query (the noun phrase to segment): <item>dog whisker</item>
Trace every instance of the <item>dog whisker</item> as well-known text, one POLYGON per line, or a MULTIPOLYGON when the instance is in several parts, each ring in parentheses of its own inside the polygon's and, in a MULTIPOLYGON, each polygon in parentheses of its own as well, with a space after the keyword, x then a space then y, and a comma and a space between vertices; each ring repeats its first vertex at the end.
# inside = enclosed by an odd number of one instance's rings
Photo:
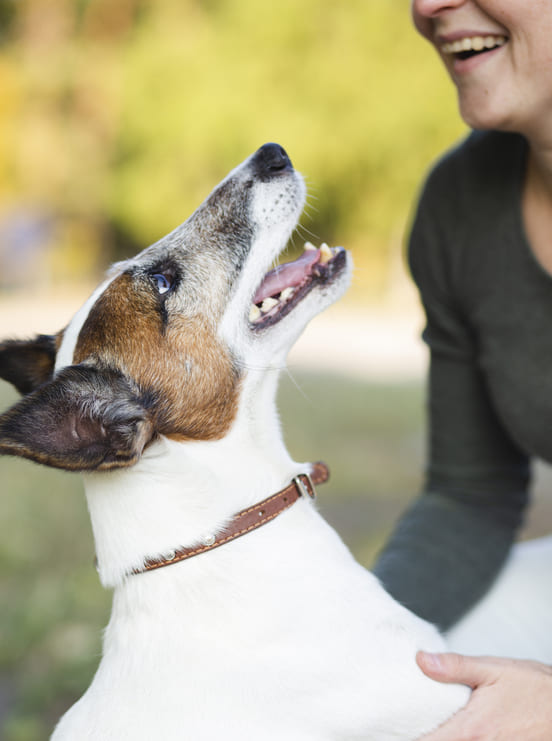
POLYGON ((299 224, 296 228, 297 231, 302 238, 305 238, 305 233, 312 239, 320 241, 321 238, 315 233, 310 230, 303 224, 299 224))
POLYGON ((284 370, 286 374, 297 390, 301 395, 310 405, 315 405, 312 399, 304 390, 294 376, 289 366, 286 366, 284 370))
POLYGON ((272 372, 279 373, 286 370, 286 365, 282 364, 267 366, 269 365, 256 365, 252 363, 248 362, 241 365, 242 369, 246 371, 261 372, 265 372, 269 373, 272 372))
POLYGON ((312 218, 311 213, 312 212, 313 212, 319 215, 320 211, 314 204, 307 202, 306 207, 305 205, 304 213, 307 217, 312 218))

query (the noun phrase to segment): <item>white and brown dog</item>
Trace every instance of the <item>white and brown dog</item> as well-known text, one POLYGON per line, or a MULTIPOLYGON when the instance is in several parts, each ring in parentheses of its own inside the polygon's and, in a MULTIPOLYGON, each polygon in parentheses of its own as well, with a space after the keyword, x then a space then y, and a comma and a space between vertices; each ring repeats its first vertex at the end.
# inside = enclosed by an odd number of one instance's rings
POLYGON ((415 665, 417 649, 441 650, 442 641, 435 629, 397 604, 355 559, 313 506, 310 474, 323 480, 324 468, 292 461, 282 441, 275 404, 277 378, 290 348, 309 320, 345 292, 351 271, 348 254, 340 248, 307 249, 298 260, 264 274, 286 244, 304 206, 305 186, 280 146, 268 143, 232 172, 182 226, 132 259, 118 265, 58 337, 39 336, 34 342, 11 341, 0 344, 0 373, 26 396, 0 418, 0 453, 23 456, 47 465, 83 472, 102 584, 114 588, 113 611, 105 636, 103 657, 90 688, 60 721, 52 737, 57 741, 199 741, 255 739, 259 741, 413 740, 439 725, 467 701, 468 688, 431 682, 415 665))

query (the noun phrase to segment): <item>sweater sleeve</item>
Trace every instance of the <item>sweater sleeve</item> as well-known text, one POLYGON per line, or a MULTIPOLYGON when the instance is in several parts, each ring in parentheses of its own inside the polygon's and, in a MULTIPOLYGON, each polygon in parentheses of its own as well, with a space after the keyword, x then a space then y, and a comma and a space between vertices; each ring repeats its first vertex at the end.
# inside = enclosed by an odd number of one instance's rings
POLYGON ((511 440, 498 418, 487 390, 484 376, 478 365, 476 336, 466 321, 453 286, 453 258, 447 250, 447 232, 438 225, 443 222, 443 186, 431 177, 420 201, 409 244, 410 267, 421 294, 427 321, 423 337, 430 349, 430 367, 428 391, 428 461, 423 492, 401 519, 377 561, 374 571, 390 594, 414 612, 446 631, 489 589, 508 554, 526 507, 529 476, 529 459, 511 440))

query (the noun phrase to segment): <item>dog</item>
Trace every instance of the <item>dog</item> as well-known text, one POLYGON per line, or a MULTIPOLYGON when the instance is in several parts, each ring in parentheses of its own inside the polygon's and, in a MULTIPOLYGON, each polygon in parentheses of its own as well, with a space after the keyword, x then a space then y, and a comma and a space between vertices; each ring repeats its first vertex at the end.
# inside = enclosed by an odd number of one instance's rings
POLYGON ((275 400, 278 377, 289 350, 310 319, 342 295, 350 282, 351 260, 345 249, 308 246, 298 259, 269 270, 297 225, 307 196, 303 180, 280 145, 267 143, 229 174, 183 225, 133 258, 117 264, 61 333, 28 341, 7 340, 0 347, 0 374, 25 396, 0 417, 0 452, 83 474, 101 583, 115 592, 98 671, 86 693, 60 720, 51 738, 55 741, 182 741, 257 739, 261 741, 414 740, 436 728, 466 703, 470 692, 466 687, 436 683, 422 674, 414 659, 418 649, 441 650, 445 644, 436 629, 395 602, 353 556, 312 504, 315 483, 326 478, 325 466, 294 462, 283 444, 275 400))

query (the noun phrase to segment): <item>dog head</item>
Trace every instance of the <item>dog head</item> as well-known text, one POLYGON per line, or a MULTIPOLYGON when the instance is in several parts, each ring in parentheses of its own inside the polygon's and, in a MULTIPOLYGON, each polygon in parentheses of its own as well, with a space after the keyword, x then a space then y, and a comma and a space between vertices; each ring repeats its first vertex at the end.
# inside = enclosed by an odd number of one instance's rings
POLYGON ((285 247, 305 204, 305 186, 283 149, 275 144, 266 144, 230 173, 184 224, 134 258, 115 265, 104 282, 58 336, 40 336, 32 341, 10 341, 0 344, 0 376, 16 386, 25 397, 0 418, 0 453, 24 456, 41 463, 72 470, 104 470, 132 465, 139 459, 144 448, 160 434, 181 441, 219 439, 229 431, 238 409, 241 388, 249 367, 265 368, 282 363, 291 345, 312 316, 337 298, 347 287, 350 270, 347 254, 340 248, 307 249, 299 259, 265 273, 285 247))

